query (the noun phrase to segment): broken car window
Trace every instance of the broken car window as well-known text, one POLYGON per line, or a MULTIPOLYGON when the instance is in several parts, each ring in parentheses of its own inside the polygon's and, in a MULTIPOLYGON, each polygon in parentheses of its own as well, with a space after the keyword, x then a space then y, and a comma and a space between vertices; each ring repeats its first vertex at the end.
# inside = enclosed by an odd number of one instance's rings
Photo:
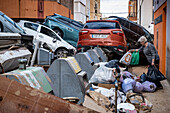
POLYGON ((40 33, 42 33, 46 35, 54 38, 58 40, 60 40, 58 36, 52 31, 42 26, 41 29, 40 33))
POLYGON ((38 27, 38 25, 36 24, 25 22, 24 25, 24 27, 26 27, 33 30, 37 31, 38 27))

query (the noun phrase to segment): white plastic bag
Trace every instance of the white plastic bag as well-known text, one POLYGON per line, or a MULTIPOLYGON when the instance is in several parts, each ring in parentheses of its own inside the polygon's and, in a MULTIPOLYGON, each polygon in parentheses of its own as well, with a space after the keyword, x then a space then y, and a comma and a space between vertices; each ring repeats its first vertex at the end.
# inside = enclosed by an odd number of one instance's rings
POLYGON ((113 75, 113 68, 109 68, 105 66, 99 66, 101 67, 97 68, 89 81, 89 83, 109 83, 114 81, 115 79, 115 77, 113 75))
MULTIPOLYGON (((115 88, 108 89, 100 87, 96 86, 98 87, 95 86, 94 88, 98 88, 94 90, 99 93, 100 93, 108 98, 109 98, 110 102, 115 105, 115 88)), ((124 93, 119 91, 118 89, 117 94, 117 102, 118 104, 123 102, 123 104, 126 100, 127 99, 124 93)))
POLYGON ((119 62, 126 65, 130 65, 131 60, 132 56, 133 55, 129 52, 127 52, 127 53, 123 55, 123 56, 120 60, 119 62))

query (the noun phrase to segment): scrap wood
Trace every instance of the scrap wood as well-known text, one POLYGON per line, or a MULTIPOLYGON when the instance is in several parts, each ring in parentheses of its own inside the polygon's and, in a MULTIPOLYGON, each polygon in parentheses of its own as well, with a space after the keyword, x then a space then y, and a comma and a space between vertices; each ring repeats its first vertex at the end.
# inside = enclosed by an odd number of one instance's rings
POLYGON ((95 99, 95 102, 99 105, 103 107, 107 110, 110 110, 110 107, 109 107, 111 104, 109 99, 105 96, 99 93, 94 91, 90 91, 89 94, 94 101, 95 99))
POLYGON ((89 97, 90 96, 85 95, 85 100, 83 104, 83 106, 84 106, 90 109, 103 113, 113 113, 111 111, 107 109, 103 106, 98 105, 96 101, 89 97))
POLYGON ((27 112, 32 113, 30 112, 39 113, 70 113, 68 112, 75 113, 95 113, 96 111, 86 108, 62 99, 58 97, 43 92, 25 85, 23 85, 13 80, 0 76, 0 112, 5 113, 12 113, 27 112))
MULTIPOLYGON (((98 83, 98 87, 102 87, 108 89, 115 88, 115 85, 113 84, 106 84, 98 83)), ((121 89, 121 83, 119 81, 118 85, 118 89, 121 89)))

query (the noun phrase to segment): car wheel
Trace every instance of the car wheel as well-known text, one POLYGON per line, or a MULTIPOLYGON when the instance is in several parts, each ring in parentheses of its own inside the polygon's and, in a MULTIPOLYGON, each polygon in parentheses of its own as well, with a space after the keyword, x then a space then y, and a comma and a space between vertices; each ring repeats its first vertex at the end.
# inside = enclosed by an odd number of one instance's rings
POLYGON ((59 49, 55 52, 55 56, 58 60, 58 58, 63 58, 67 57, 68 51, 65 49, 59 49))
POLYGON ((1 21, 0 24, 0 32, 3 32, 3 27, 1 21))
POLYGON ((62 38, 63 38, 63 32, 59 29, 54 29, 55 32, 62 38))

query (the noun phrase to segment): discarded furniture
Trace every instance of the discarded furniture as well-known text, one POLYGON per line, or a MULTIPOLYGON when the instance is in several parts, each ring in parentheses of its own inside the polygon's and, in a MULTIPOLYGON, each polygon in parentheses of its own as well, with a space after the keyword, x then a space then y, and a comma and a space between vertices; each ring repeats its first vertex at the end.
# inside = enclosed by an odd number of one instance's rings
POLYGON ((19 64, 19 63, 18 59, 23 58, 25 58, 29 60, 31 56, 31 52, 27 49, 24 47, 19 47, 18 49, 12 50, 6 50, 8 49, 0 51, 0 73, 5 72, 7 72, 14 69, 18 68, 19 64))
POLYGON ((97 113, 94 111, 89 109, 70 102, 62 99, 58 97, 43 92, 25 85, 23 85, 13 80, 0 76, 0 112, 5 113, 18 113, 22 112, 29 113, 83 113, 97 113))
POLYGON ((88 85, 88 80, 86 72, 81 70, 81 69, 78 63, 75 59, 74 57, 69 57, 67 58, 61 58, 54 61, 49 68, 47 72, 48 75, 52 81, 53 84, 55 88, 54 87, 54 91, 53 89, 55 95, 62 98, 67 97, 78 97, 80 99, 79 104, 84 102, 84 98, 86 89, 88 85))
POLYGON ((24 70, 19 69, 6 73, 2 74, 2 76, 7 76, 5 77, 16 81, 24 85, 27 85, 40 90, 45 92, 48 93, 52 91, 52 88, 50 84, 52 84, 50 79, 46 73, 43 69, 44 68, 38 67, 27 67, 26 70, 22 69, 24 70))

